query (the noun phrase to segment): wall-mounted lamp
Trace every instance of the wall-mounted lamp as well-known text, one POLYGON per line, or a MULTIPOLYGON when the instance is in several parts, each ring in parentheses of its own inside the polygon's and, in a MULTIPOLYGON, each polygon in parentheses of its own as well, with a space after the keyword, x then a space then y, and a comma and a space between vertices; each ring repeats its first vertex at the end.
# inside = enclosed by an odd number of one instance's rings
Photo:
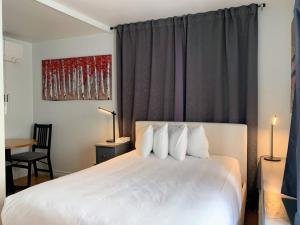
POLYGON ((281 161, 281 158, 279 157, 274 157, 273 153, 274 149, 273 137, 274 135, 274 128, 276 125, 278 121, 278 119, 276 115, 272 118, 271 131, 271 155, 269 156, 265 156, 264 159, 270 161, 281 161))
POLYGON ((115 137, 115 119, 116 113, 114 111, 110 111, 102 108, 100 107, 98 107, 98 111, 102 112, 103 113, 109 114, 113 116, 113 139, 108 140, 105 142, 114 143, 115 143, 116 138, 115 137))

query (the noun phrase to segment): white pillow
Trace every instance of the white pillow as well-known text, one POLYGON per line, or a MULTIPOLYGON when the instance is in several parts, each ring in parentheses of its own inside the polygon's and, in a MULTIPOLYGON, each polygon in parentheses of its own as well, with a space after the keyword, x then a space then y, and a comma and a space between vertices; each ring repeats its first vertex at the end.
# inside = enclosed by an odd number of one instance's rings
POLYGON ((168 155, 168 124, 166 124, 164 125, 159 127, 154 130, 153 145, 153 149, 154 153, 157 157, 161 159, 165 159, 168 155))
POLYGON ((149 155, 153 148, 153 129, 152 125, 151 125, 144 127, 140 127, 136 132, 136 141, 135 146, 136 148, 140 153, 143 157, 147 157, 149 155))
POLYGON ((188 143, 187 154, 193 156, 201 158, 209 158, 209 145, 207 137, 205 133, 205 131, 202 125, 199 126, 194 128, 189 128, 188 131, 188 143))
POLYGON ((181 125, 183 126, 178 126, 170 131, 169 136, 169 154, 176 159, 181 161, 184 160, 186 155, 188 142, 188 130, 186 125, 181 125))

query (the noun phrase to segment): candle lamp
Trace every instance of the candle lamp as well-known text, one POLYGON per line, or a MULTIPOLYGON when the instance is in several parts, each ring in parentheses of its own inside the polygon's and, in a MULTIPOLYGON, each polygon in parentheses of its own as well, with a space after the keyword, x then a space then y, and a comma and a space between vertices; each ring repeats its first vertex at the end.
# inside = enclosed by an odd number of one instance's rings
POLYGON ((264 159, 268 161, 273 161, 277 162, 282 160, 281 159, 280 157, 274 157, 274 128, 276 125, 278 121, 276 114, 272 119, 271 128, 271 152, 270 156, 265 156, 264 159))

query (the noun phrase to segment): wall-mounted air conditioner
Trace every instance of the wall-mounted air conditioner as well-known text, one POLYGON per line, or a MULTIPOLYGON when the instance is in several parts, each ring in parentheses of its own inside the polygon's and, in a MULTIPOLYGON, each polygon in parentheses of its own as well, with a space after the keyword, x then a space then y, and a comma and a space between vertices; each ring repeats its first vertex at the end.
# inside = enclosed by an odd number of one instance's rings
POLYGON ((23 54, 23 49, 21 45, 17 43, 6 40, 4 40, 4 61, 8 62, 15 63, 19 62, 22 58, 23 54))

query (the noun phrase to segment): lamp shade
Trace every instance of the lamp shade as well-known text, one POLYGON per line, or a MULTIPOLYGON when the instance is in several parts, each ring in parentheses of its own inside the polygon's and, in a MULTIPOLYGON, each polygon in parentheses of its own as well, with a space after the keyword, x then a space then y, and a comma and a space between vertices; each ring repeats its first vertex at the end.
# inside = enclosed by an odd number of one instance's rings
POLYGON ((273 115, 272 121, 272 125, 275 126, 277 124, 278 120, 276 114, 274 117, 273 115))
POLYGON ((110 111, 106 109, 99 107, 98 106, 98 111, 108 114, 112 114, 115 115, 117 114, 113 111, 110 111))
POLYGON ((114 143, 115 143, 115 119, 116 113, 114 111, 110 111, 106 109, 99 107, 98 106, 98 111, 102 112, 106 114, 112 115, 113 119, 113 139, 109 140, 107 140, 107 142, 114 143))

